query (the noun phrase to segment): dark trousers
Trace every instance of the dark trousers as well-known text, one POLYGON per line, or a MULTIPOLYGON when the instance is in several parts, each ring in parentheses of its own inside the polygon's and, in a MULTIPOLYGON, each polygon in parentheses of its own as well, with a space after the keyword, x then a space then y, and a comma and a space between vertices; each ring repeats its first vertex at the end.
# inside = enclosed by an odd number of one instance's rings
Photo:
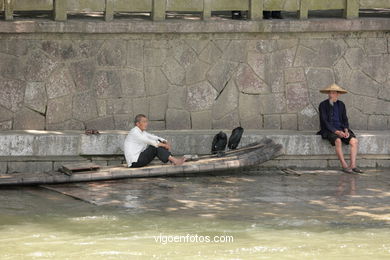
POLYGON ((142 167, 147 165, 157 156, 162 162, 166 163, 169 161, 168 159, 171 154, 168 150, 162 147, 157 148, 153 146, 149 145, 139 156, 137 162, 133 162, 131 166, 132 167, 142 167))

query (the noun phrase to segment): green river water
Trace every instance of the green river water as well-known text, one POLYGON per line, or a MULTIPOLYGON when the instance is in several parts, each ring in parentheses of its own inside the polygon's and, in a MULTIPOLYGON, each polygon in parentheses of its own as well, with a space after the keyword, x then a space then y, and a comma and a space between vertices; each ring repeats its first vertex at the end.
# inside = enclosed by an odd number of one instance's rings
POLYGON ((55 186, 73 197, 42 188, 0 188, 0 259, 197 259, 390 259, 390 171, 372 171, 359 176, 345 175, 335 171, 319 172, 306 172, 300 176, 286 176, 275 170, 271 172, 249 172, 238 175, 137 179, 55 186), (185 241, 163 243, 155 240, 166 236, 215 237, 228 236, 234 240, 226 243, 185 241))

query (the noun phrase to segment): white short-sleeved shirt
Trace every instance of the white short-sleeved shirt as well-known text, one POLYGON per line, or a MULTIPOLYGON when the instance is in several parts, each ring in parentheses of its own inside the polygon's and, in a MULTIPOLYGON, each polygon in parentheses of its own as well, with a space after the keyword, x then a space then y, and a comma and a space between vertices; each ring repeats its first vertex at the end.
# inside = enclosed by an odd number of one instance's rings
POLYGON ((151 145, 158 148, 159 141, 166 141, 165 139, 141 130, 139 127, 135 126, 129 132, 125 140, 124 145, 124 153, 128 167, 131 167, 132 163, 137 161, 141 152, 142 152, 146 149, 148 145, 151 145))

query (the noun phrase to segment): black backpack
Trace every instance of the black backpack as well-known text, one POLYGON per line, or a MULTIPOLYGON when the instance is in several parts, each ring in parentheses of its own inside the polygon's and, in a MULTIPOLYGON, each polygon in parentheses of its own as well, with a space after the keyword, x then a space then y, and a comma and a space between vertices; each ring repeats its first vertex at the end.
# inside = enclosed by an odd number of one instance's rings
POLYGON ((225 150, 227 143, 227 136, 224 132, 220 131, 219 133, 214 136, 212 144, 211 152, 214 154, 219 153, 223 153, 224 149, 225 150))
POLYGON ((228 144, 229 149, 235 149, 237 148, 239 144, 244 131, 245 130, 241 127, 238 127, 234 129, 233 128, 232 133, 229 139, 228 144))

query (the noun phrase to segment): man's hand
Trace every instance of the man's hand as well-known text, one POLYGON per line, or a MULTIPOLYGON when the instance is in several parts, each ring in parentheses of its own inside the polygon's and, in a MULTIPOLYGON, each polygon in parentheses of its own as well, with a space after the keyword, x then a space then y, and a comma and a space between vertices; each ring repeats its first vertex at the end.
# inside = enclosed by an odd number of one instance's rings
POLYGON ((339 130, 338 130, 334 132, 336 133, 335 134, 341 138, 347 138, 344 136, 346 136, 344 132, 339 130))
POLYGON ((171 150, 171 145, 167 142, 164 143, 160 142, 159 142, 158 146, 161 147, 162 147, 168 150, 171 150))
POLYGON ((346 129, 344 130, 345 138, 349 138, 350 135, 348 129, 346 129))

